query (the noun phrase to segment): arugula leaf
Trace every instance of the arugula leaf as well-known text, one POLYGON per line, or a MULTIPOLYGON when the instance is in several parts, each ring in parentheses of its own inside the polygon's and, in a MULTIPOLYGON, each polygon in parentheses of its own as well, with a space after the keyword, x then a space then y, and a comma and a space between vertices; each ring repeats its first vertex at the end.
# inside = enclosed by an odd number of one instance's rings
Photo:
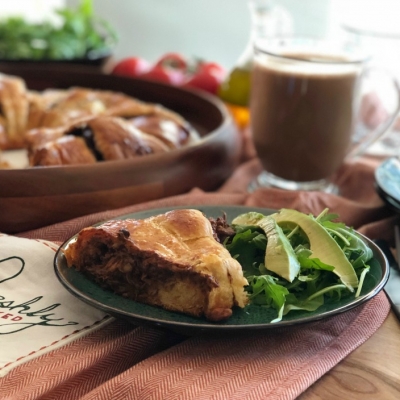
POLYGON ((283 315, 287 315, 290 311, 295 310, 304 310, 309 311, 311 312, 316 310, 321 306, 324 304, 324 299, 323 295, 319 295, 309 300, 299 300, 294 296, 287 296, 287 301, 284 307, 283 311, 283 315))
POLYGON ((242 266, 245 276, 255 274, 254 267, 258 272, 258 265, 264 263, 265 249, 266 249, 267 239, 261 228, 253 226, 235 226, 236 234, 231 242, 224 245, 229 251, 238 261, 242 266))
POLYGON ((270 275, 263 275, 259 276, 253 276, 251 283, 251 288, 252 292, 248 295, 254 304, 259 304, 274 308, 279 311, 285 303, 286 297, 289 293, 287 289, 277 283, 275 278, 270 275))
POLYGON ((300 256, 298 258, 302 269, 313 269, 329 271, 333 271, 334 267, 325 263, 323 263, 320 259, 316 258, 312 258, 300 256))

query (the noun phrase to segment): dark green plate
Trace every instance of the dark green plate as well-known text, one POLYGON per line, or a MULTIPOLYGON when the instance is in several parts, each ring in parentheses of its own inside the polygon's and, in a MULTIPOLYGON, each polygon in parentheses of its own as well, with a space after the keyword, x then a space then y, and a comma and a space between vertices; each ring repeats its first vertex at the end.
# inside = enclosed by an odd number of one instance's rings
MULTIPOLYGON (((361 295, 357 298, 350 296, 335 302, 326 301, 324 305, 314 312, 300 311, 292 311, 285 316, 282 321, 275 323, 268 322, 276 317, 276 310, 254 305, 250 305, 243 309, 235 308, 233 314, 227 321, 215 323, 202 319, 164 310, 160 308, 136 302, 122 297, 102 288, 72 268, 68 268, 62 251, 70 241, 75 240, 75 236, 65 242, 60 248, 55 257, 55 272, 60 281, 71 293, 87 303, 112 315, 119 318, 125 318, 135 324, 148 324, 173 330, 177 332, 190 335, 203 332, 225 332, 262 330, 287 326, 314 321, 335 315, 351 309, 364 303, 376 295, 384 286, 388 278, 389 271, 386 258, 376 244, 364 237, 372 249, 375 257, 370 263, 371 269, 365 280, 361 295)), ((241 213, 255 211, 268 215, 275 210, 237 206, 186 206, 174 208, 195 208, 204 212, 207 216, 216 217, 221 216, 224 211, 229 221, 241 213)), ((119 219, 133 218, 141 219, 168 211, 173 208, 164 208, 144 211, 119 217, 119 219)))

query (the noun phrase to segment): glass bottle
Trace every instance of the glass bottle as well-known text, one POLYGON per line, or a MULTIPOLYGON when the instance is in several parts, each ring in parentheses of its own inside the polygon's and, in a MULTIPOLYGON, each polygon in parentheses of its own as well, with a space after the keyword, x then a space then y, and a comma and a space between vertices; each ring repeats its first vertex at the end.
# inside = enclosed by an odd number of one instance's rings
POLYGON ((239 127, 243 128, 247 126, 249 122, 249 100, 250 94, 251 74, 253 63, 253 44, 255 39, 260 38, 264 38, 288 34, 292 33, 292 19, 286 10, 276 5, 276 0, 247 0, 251 19, 251 28, 248 42, 244 50, 222 84, 219 90, 218 95, 226 104, 232 113, 239 127))

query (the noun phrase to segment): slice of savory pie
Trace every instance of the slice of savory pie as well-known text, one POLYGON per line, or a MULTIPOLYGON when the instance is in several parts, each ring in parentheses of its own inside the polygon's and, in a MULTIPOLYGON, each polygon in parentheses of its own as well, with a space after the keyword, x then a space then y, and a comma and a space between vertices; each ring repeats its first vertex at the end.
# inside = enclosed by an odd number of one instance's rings
POLYGON ((248 301, 244 288, 248 283, 243 275, 241 266, 215 238, 211 223, 200 211, 192 209, 179 209, 141 220, 130 219, 110 221, 99 226, 84 228, 78 235, 76 241, 72 242, 64 251, 68 267, 73 267, 89 275, 99 284, 110 289, 120 295, 144 303, 162 307, 169 310, 185 313, 197 317, 203 316, 212 321, 224 320, 231 316, 233 306, 244 307, 248 301))

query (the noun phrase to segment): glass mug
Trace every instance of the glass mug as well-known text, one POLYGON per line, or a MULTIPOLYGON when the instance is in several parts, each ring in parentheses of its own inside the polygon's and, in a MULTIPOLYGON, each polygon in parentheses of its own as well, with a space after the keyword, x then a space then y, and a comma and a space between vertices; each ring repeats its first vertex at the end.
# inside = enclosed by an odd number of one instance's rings
MULTIPOLYGON (((343 44, 308 38, 277 38, 255 41, 250 104, 250 119, 252 135, 256 151, 264 170, 249 187, 250 192, 259 187, 274 187, 291 190, 320 190, 330 192, 337 191, 330 179, 346 159, 351 159, 363 153, 368 146, 380 138, 395 120, 400 108, 400 90, 398 82, 387 74, 386 79, 390 84, 391 91, 390 96, 395 97, 395 106, 390 115, 375 129, 368 129, 360 120, 360 107, 363 88, 372 85, 374 72, 368 66, 367 60, 355 49, 343 44)), ((383 95, 388 96, 387 89, 383 95)), ((380 92, 377 86, 376 93, 380 92)))
MULTIPOLYGON (((376 19, 367 25, 359 20, 355 21, 349 21, 341 26, 343 38, 350 44, 362 49, 371 57, 370 65, 391 72, 400 82, 400 51, 396 50, 400 48, 400 27, 398 23, 397 16, 392 18, 383 20, 376 19)), ((369 153, 378 155, 391 156, 400 154, 400 115, 390 130, 377 142, 369 148, 369 153)), ((365 107, 367 122, 372 126, 384 119, 391 104, 386 104, 379 102, 372 87, 370 91, 364 95, 363 100, 365 107)))

